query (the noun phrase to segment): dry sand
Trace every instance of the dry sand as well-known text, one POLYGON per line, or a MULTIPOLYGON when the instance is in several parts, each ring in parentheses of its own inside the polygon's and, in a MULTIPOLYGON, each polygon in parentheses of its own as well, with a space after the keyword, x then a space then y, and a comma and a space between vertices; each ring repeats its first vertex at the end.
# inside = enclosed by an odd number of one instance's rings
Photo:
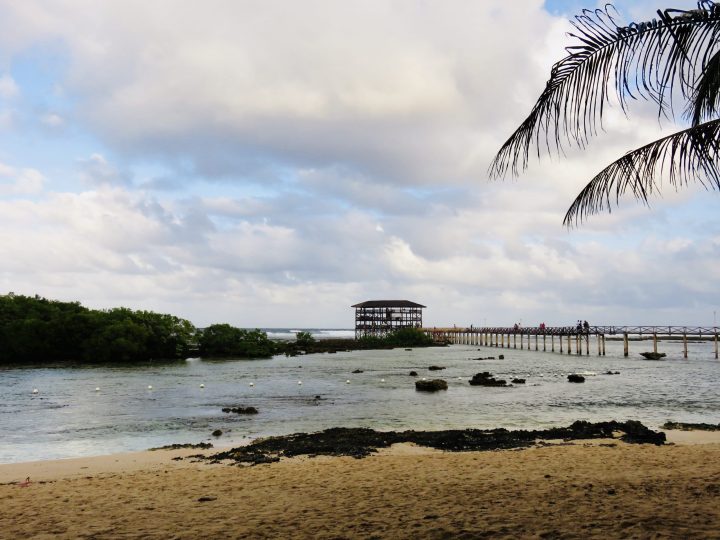
POLYGON ((173 456, 193 454, 198 450, 146 452, 105 457, 0 466, 0 538, 483 538, 487 537, 548 538, 720 538, 720 444, 630 445, 614 441, 579 442, 520 450, 461 453, 448 453, 402 445, 368 458, 296 458, 269 465, 243 467, 174 461, 173 456), (32 483, 26 487, 6 483, 22 480, 29 475, 32 483))

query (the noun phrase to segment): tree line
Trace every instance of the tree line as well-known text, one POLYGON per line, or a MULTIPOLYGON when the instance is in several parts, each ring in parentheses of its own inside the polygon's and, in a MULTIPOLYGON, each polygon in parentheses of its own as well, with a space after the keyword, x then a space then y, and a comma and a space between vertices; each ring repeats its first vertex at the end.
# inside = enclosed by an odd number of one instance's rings
POLYGON ((331 348, 370 348, 386 346, 406 346, 429 345, 431 339, 415 329, 406 329, 401 333, 367 343, 344 339, 344 344, 316 342, 308 332, 299 333, 295 342, 277 342, 269 339, 265 331, 243 329, 227 324, 215 324, 203 329, 196 328, 190 321, 172 315, 125 308, 94 310, 77 303, 11 294, 0 295, 0 365, 51 363, 132 363, 160 360, 184 359, 190 356, 248 358, 268 358, 300 347, 318 352, 331 348))

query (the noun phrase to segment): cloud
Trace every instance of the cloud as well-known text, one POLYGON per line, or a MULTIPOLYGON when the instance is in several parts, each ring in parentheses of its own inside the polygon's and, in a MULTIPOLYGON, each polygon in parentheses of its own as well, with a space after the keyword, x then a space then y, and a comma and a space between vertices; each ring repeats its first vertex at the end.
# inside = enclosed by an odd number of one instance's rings
POLYGON ((0 76, 0 99, 9 100, 17 97, 20 95, 20 91, 14 79, 8 74, 3 74, 5 75, 0 76))
POLYGON ((29 168, 17 169, 0 162, 0 197, 32 195, 38 194, 43 191, 45 178, 40 172, 35 169, 29 168))
POLYGON ((89 185, 123 185, 127 186, 132 184, 132 174, 128 171, 122 171, 115 166, 108 162, 104 156, 96 153, 85 159, 78 160, 81 180, 89 185))

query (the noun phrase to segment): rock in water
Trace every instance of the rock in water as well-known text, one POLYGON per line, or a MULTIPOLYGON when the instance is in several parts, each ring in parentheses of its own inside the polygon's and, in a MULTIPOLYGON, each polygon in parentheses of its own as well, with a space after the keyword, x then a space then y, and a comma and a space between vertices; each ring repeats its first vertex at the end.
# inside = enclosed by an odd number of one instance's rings
POLYGON ((250 406, 246 407, 238 406, 239 407, 229 408, 231 407, 222 408, 222 412, 228 413, 245 414, 258 414, 258 410, 254 407, 250 406))
POLYGON ((416 390, 419 391, 433 392, 441 390, 447 390, 448 386, 446 381, 439 379, 434 379, 432 380, 420 380, 415 382, 416 390))
POLYGON ((505 358, 503 354, 501 354, 497 357, 499 358, 497 359, 504 360, 504 358, 505 358))
POLYGON ((428 370, 433 371, 437 371, 447 369, 444 367, 434 365, 428 367, 428 370))
POLYGON ((411 376, 418 376, 418 373, 415 371, 410 371, 409 374, 411 376))
POLYGON ((469 382, 470 385, 477 386, 504 387, 508 386, 505 380, 493 378, 491 373, 488 372, 476 373, 469 382))
POLYGON ((646 352, 640 353, 640 355, 649 360, 658 360, 662 358, 666 357, 666 353, 646 352))
POLYGON ((357 369, 351 372, 354 374, 357 374, 364 373, 364 371, 360 369, 357 369))
POLYGON ((586 378, 581 375, 577 374, 571 374, 567 377, 569 382, 576 383, 584 383, 586 378))
POLYGON ((222 435, 223 434, 222 430, 218 429, 214 431, 213 430, 212 434, 214 437, 218 437, 222 435))
POLYGON ((510 381, 514 384, 524 384, 526 383, 526 379, 522 378, 515 378, 510 381))

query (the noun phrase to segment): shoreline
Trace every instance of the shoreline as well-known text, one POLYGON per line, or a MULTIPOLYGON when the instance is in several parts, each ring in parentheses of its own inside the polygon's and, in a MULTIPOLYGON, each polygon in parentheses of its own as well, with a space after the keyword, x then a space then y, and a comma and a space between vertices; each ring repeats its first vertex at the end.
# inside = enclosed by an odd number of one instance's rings
POLYGON ((257 466, 236 466, 171 458, 197 453, 197 449, 163 450, 0 466, 4 481, 12 467, 23 481, 30 465, 37 467, 28 487, 0 482, 0 526, 7 537, 98 538, 316 538, 468 538, 493 537, 592 538, 653 537, 716 537, 720 511, 716 502, 720 489, 720 443, 628 444, 617 440, 550 441, 523 449, 462 452, 448 452, 405 444, 397 445, 359 460, 351 457, 296 457, 257 466))
MULTIPOLYGON (((171 449, 158 449, 115 453, 92 456, 5 463, 0 463, 0 486, 22 482, 29 476, 32 482, 44 482, 85 477, 89 475, 102 475, 124 473, 132 473, 159 468, 183 469, 197 467, 208 467, 227 466, 228 461, 221 463, 190 461, 186 458, 199 454, 209 456, 245 446, 237 444, 217 445, 208 449, 189 448, 171 449)), ((667 440, 665 446, 720 445, 720 431, 657 430, 666 434, 667 440)), ((376 452, 368 456, 406 454, 415 455, 439 452, 456 453, 460 452, 439 450, 428 446, 421 446, 410 443, 398 443, 386 448, 378 448, 376 452)), ((576 444, 600 444, 621 443, 616 439, 574 439, 568 442, 576 444)), ((484 450, 476 452, 514 451, 538 447, 530 446, 525 448, 484 450)), ((301 457, 284 458, 280 461, 289 461, 305 458, 301 457)), ((338 456, 318 456, 317 459, 334 459, 338 456)), ((551 446, 559 441, 550 441, 551 446)))

